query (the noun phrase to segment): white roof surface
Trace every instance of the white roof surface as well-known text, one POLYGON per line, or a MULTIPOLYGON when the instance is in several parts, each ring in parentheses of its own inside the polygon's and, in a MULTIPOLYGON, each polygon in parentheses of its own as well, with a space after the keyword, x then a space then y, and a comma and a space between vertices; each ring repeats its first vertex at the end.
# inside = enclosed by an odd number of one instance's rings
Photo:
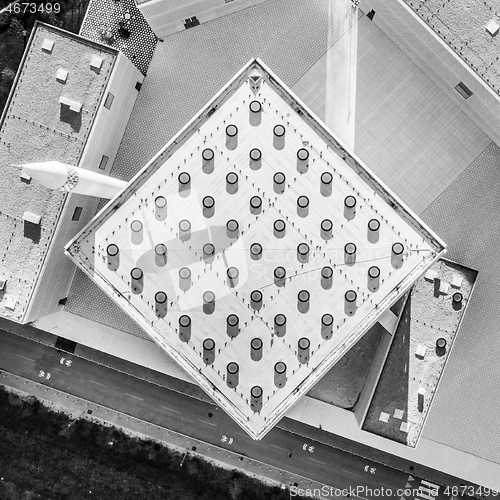
POLYGON ((168 353, 255 439, 261 439, 285 413, 366 331, 379 317, 444 251, 444 245, 328 133, 324 127, 259 60, 252 60, 135 178, 69 245, 66 252, 168 353), (237 336, 227 325, 228 315, 238 315, 239 329, 237 336), (272 178, 279 171, 286 177, 283 194, 272 178), (257 338, 263 342, 262 356, 251 349, 251 340, 257 338), (226 182, 229 172, 238 176, 237 192, 226 182), (331 235, 321 231, 321 222, 328 218, 333 224, 331 235), (275 327, 275 315, 286 316, 286 330, 275 327), (209 195, 215 202, 215 210, 203 209, 203 199, 209 195), (261 161, 252 161, 248 153, 256 147, 262 152, 261 161), (286 280, 275 279, 274 270, 280 266, 286 269, 286 280), (321 183, 321 175, 327 171, 332 177, 331 189, 321 183), (260 258, 251 255, 250 248, 256 242, 263 248, 260 258), (307 244, 310 253, 302 259, 296 250, 300 244, 307 244), (285 221, 286 229, 281 235, 273 229, 276 220, 285 221), (238 278, 231 284, 226 271, 232 267, 238 269, 238 278), (308 198, 309 206, 301 211, 296 202, 301 195, 308 198), (227 373, 228 364, 237 363, 239 370, 237 378, 227 373), (188 220, 192 228, 182 235, 178 226, 182 220, 188 220), (215 245, 214 257, 205 255, 202 248, 208 243, 215 245), (379 279, 369 279, 368 270, 375 265, 380 271, 379 279), (261 102, 262 110, 255 114, 248 108, 251 101, 261 102), (356 294, 355 307, 347 302, 344 295, 351 290, 356 294), (215 304, 203 303, 206 291, 215 293, 215 304), (214 152, 214 161, 205 161, 201 155, 207 148, 214 152), (216 342, 212 354, 203 348, 206 338, 216 342), (238 128, 236 139, 225 134, 228 124, 238 128), (380 222, 380 230, 373 232, 367 227, 372 218, 380 222), (262 388, 262 400, 251 398, 252 387, 262 388), (356 247, 355 257, 345 254, 345 246, 352 242, 356 247), (262 292, 262 303, 251 303, 252 291, 262 292), (308 161, 298 161, 297 152, 303 148, 309 153, 308 161), (230 233, 226 226, 229 220, 238 221, 238 231, 230 233), (348 195, 356 200, 355 212, 344 205, 348 195), (286 133, 280 138, 272 132, 276 125, 283 125, 286 133), (400 257, 394 254, 391 246, 400 242, 404 250, 400 257), (277 361, 286 364, 285 375, 274 372, 277 361), (154 251, 158 244, 166 245, 166 259, 154 251), (324 267, 333 269, 332 280, 321 278, 324 267), (321 325, 324 314, 333 316, 333 326, 321 325), (301 338, 309 339, 309 349, 299 350, 298 343, 301 338), (167 294, 166 306, 156 301, 158 291, 167 294), (191 181, 183 187, 178 176, 188 172, 191 181), (178 271, 187 266, 192 276, 183 280, 178 271), (262 78, 254 89, 251 77, 256 71, 262 78), (190 317, 191 327, 180 326, 182 316, 190 317), (300 291, 309 292, 309 301, 299 302, 300 291), (250 200, 260 198, 262 206, 253 210, 250 200), (141 276, 137 281, 130 278, 133 268, 141 276))

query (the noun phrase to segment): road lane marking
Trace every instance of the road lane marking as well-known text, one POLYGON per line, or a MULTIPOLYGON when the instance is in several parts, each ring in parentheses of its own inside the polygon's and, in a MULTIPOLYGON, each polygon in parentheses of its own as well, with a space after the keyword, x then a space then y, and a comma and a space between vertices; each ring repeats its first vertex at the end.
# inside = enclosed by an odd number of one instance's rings
POLYGON ((124 394, 133 398, 135 398, 139 400, 143 401, 143 398, 137 397, 137 396, 126 393, 124 394))
POLYGON ((349 474, 350 474, 354 475, 358 477, 362 477, 361 475, 350 471, 348 471, 344 469, 341 469, 345 472, 349 474))
POLYGON ((313 458, 308 457, 309 460, 322 464, 326 465, 326 463, 315 459, 313 458))
POLYGON ((66 374, 71 375, 71 373, 64 370, 62 370, 58 368, 54 368, 54 370, 56 370, 62 372, 66 374))
POLYGON ((209 422, 206 421, 201 419, 199 419, 197 420, 211 426, 216 426, 216 424, 209 422))
POLYGON ((270 445, 273 447, 279 449, 283 451, 288 452, 288 450, 281 447, 274 445, 270 445))
POLYGON ((107 386, 98 382, 94 381, 89 379, 89 383, 90 382, 97 385, 107 388, 107 386))
POLYGON ((34 362, 36 361, 32 359, 18 354, 15 355, 17 356, 30 361, 34 362))
POLYGON ((249 438, 249 436, 238 432, 235 432, 235 434, 237 434, 243 437, 248 438, 249 438))
POLYGON ((180 413, 179 411, 169 408, 165 406, 160 406, 163 408, 169 411, 171 411, 175 413, 180 413))

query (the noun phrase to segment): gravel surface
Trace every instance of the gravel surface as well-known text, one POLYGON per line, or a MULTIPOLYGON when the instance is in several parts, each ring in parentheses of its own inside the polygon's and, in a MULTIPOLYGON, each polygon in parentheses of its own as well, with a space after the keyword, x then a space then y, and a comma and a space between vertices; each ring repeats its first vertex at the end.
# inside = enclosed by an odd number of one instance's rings
POLYGON ((34 36, 11 101, 9 102, 5 119, 0 125, 0 173, 2 180, 0 184, 0 241, 7 247, 0 263, 0 277, 8 280, 6 290, 0 293, 0 302, 8 296, 18 301, 14 310, 0 306, 0 314, 9 319, 22 321, 48 250, 66 195, 61 192, 48 190, 34 181, 28 182, 21 181, 19 169, 10 165, 51 160, 56 160, 77 166, 82 153, 106 83, 114 63, 114 52, 95 48, 55 29, 39 26, 34 36), (67 119, 58 101, 61 95, 83 103, 82 112, 67 119), (100 74, 90 70, 90 61, 93 54, 98 54, 104 59, 100 74), (23 222, 23 212, 30 212, 41 217, 40 226, 23 222), (65 85, 56 81, 56 74, 59 67, 68 70, 68 78, 65 85), (53 40, 54 46, 51 54, 42 51, 41 47, 45 38, 53 40))
POLYGON ((486 31, 486 27, 490 20, 495 20, 500 26, 500 2, 492 0, 404 0, 408 5, 482 78, 498 93, 500 89, 500 64, 499 60, 500 46, 500 33, 493 37, 486 31))
POLYGON ((415 284, 404 311, 378 385, 363 426, 363 429, 410 446, 415 446, 425 421, 431 402, 457 332, 459 323, 471 292, 477 273, 472 270, 446 260, 440 260, 431 269, 438 271, 435 279, 431 281, 423 277, 415 284), (447 293, 438 292, 443 283, 450 283, 455 275, 463 279, 460 288, 450 286, 447 293), (461 306, 452 302, 452 295, 459 290, 464 296, 461 306), (447 347, 441 350, 436 347, 437 338, 446 338, 447 347), (384 423, 379 418, 382 411, 390 415, 388 422, 384 423), (408 433, 399 429, 403 422, 407 422, 411 425, 408 433), (417 355, 417 346, 425 346, 425 353, 423 357, 417 355), (402 418, 397 418, 393 415, 396 409, 403 410, 402 418), (418 392, 419 388, 425 389, 425 395, 419 400, 418 392))

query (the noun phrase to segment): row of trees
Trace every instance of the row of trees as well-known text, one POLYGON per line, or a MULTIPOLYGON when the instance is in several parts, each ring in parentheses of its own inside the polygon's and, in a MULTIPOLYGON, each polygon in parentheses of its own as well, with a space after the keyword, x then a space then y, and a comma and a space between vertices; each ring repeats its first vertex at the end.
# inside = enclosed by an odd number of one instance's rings
POLYGON ((151 440, 142 440, 130 437, 117 428, 104 426, 86 419, 72 419, 65 414, 49 410, 34 398, 25 400, 9 393, 0 385, 0 468, 2 479, 0 483, 0 498, 5 499, 53 498, 74 500, 94 497, 119 500, 143 498, 163 500, 284 500, 288 498, 288 492, 268 486, 236 471, 223 469, 188 453, 184 456, 151 440))

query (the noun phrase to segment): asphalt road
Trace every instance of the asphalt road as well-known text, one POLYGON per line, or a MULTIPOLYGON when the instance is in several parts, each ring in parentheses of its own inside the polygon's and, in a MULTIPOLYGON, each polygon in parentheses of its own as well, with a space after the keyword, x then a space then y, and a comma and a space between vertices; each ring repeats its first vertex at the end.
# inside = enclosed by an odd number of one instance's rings
POLYGON ((366 498, 381 498, 381 488, 391 489, 394 497, 399 497, 397 490, 409 487, 420 491, 405 496, 405 500, 448 498, 443 487, 434 487, 416 477, 321 443, 275 427, 262 441, 253 441, 224 412, 211 404, 78 357, 59 351, 54 348, 11 333, 0 331, 0 369, 24 377, 104 406, 232 451, 339 489, 353 488, 349 493, 366 498))

